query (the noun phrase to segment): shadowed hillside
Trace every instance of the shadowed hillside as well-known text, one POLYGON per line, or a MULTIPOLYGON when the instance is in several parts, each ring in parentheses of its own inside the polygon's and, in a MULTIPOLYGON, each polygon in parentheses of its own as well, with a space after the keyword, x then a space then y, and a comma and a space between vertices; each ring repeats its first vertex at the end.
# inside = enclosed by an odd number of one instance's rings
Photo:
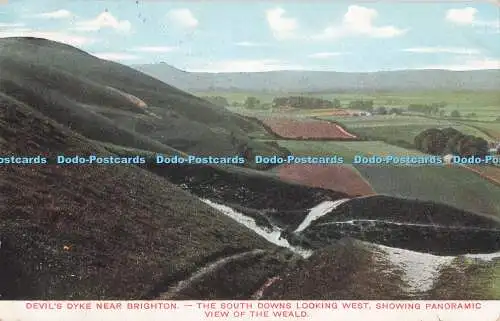
MULTIPOLYGON (((107 166, 58 166, 54 165, 0 166, 0 234, 2 245, 0 253, 0 294, 2 299, 66 299, 145 298, 157 296, 172 284, 184 279, 198 267, 218 259, 254 249, 271 250, 272 245, 230 219, 218 213, 186 192, 174 186, 166 180, 137 167, 125 165, 107 166)), ((37 155, 51 153, 83 154, 89 152, 101 154, 106 150, 88 142, 84 137, 72 133, 22 103, 1 94, 0 99, 0 146, 4 154, 37 155)), ((265 278, 268 272, 260 270, 261 278, 265 278)))
POLYGON ((281 153, 278 149, 265 144, 250 141, 246 133, 261 130, 258 125, 199 98, 183 92, 131 68, 112 62, 99 59, 74 48, 47 40, 32 38, 0 38, 0 88, 13 97, 33 107, 62 124, 92 139, 103 140, 112 143, 150 150, 161 151, 161 147, 158 143, 164 144, 188 153, 232 156, 240 153, 240 147, 245 144, 262 153, 281 153), (147 107, 137 103, 138 100, 143 102, 147 107))

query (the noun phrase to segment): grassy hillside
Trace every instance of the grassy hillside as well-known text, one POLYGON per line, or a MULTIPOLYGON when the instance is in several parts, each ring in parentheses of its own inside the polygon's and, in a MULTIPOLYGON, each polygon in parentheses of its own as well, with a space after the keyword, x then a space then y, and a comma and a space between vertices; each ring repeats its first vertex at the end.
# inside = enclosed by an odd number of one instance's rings
POLYGON ((31 38, 0 38, 0 88, 11 96, 36 108, 46 115, 82 134, 92 139, 104 140, 111 143, 144 149, 163 151, 159 143, 190 153, 201 154, 234 155, 239 153, 239 146, 246 144, 265 154, 279 152, 271 147, 251 141, 246 133, 259 131, 259 126, 197 97, 188 94, 128 67, 115 63, 98 59, 74 48, 46 40, 31 38), (146 106, 141 106, 133 100, 142 101, 146 106))
MULTIPOLYGON (((124 165, 110 166, 58 166, 54 165, 28 166, 0 166, 0 225, 2 248, 0 255, 1 295, 3 299, 134 299, 155 297, 176 282, 185 279, 199 266, 221 258, 254 249, 268 250, 273 248, 268 242, 203 203, 166 180, 137 167, 124 165)), ((108 154, 105 150, 57 124, 26 105, 2 94, 0 98, 0 146, 4 154, 43 155, 50 153, 83 154, 87 153, 108 154)), ((261 277, 267 277, 266 270, 261 277)))
POLYGON ((447 300, 498 300, 500 297, 500 260, 498 259, 487 262, 483 262, 472 259, 457 258, 452 266, 442 268, 440 277, 436 281, 433 287, 428 293, 428 297, 440 297, 447 300))
POLYGON ((315 300, 325 300, 339 298, 350 300, 381 300, 410 299, 401 289, 405 285, 401 277, 402 271, 375 257, 370 249, 356 241, 345 239, 333 246, 324 248, 313 255, 308 262, 288 268, 280 279, 272 284, 264 293, 263 299, 274 299, 301 300, 305 297, 315 300))
MULTIPOLYGON (((175 168, 167 166, 95 165, 66 166, 51 164, 47 165, 1 165, 0 170, 0 232, 2 247, 0 254, 1 299, 151 299, 170 293, 179 284, 187 280, 187 286, 174 295, 223 298, 233 294, 248 299, 262 284, 296 258, 289 252, 273 245, 250 230, 199 200, 196 196, 182 189, 186 186, 200 197, 223 201, 235 196, 257 208, 273 206, 276 200, 291 207, 298 207, 278 196, 287 191, 308 207, 322 197, 322 191, 285 183, 264 173, 230 166, 214 167, 208 166, 175 168), (212 272, 227 280, 216 289, 201 285, 210 283, 211 275, 202 269, 216 265, 212 272), (247 255, 255 262, 253 266, 236 264, 247 255), (253 275, 243 283, 227 275, 253 275), (226 287, 240 290, 228 294, 226 287), (234 193, 240 184, 246 187, 234 193)), ((0 39, 0 146, 4 155, 124 155, 136 154, 152 157, 157 153, 175 154, 208 152, 212 154, 235 153, 237 144, 246 143, 261 153, 278 153, 282 149, 248 139, 245 133, 260 131, 258 125, 121 65, 100 60, 74 48, 41 39, 0 39)))

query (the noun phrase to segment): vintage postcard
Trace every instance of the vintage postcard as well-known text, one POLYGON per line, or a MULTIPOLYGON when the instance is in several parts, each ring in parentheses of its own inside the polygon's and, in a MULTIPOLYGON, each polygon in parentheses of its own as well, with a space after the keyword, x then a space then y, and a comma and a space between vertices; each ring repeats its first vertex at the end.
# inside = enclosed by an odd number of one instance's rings
POLYGON ((497 1, 267 1, 3 0, 0 11, 0 321, 195 320, 247 320, 500 321, 500 8, 497 1))

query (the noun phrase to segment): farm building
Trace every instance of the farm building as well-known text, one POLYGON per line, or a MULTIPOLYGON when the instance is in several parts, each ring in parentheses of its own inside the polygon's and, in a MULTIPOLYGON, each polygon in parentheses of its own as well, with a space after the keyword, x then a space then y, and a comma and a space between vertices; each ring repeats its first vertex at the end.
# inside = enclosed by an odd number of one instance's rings
POLYGON ((352 115, 350 116, 370 116, 373 114, 369 112, 354 112, 350 114, 352 115))
POLYGON ((453 154, 448 154, 444 156, 443 159, 445 164, 451 164, 454 156, 453 154))
POLYGON ((495 154, 500 154, 500 142, 496 142, 494 143, 490 143, 489 148, 489 152, 495 154))

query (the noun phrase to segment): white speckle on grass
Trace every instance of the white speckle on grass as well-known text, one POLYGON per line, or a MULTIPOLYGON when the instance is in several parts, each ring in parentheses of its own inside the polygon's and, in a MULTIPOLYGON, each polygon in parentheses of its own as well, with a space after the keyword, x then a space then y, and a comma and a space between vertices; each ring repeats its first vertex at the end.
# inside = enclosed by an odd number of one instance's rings
POLYGON ((402 249, 394 248, 376 244, 366 243, 370 246, 374 246, 387 256, 390 263, 404 271, 403 280, 407 282, 411 292, 424 292, 430 290, 440 274, 443 267, 450 266, 457 257, 464 257, 487 261, 492 260, 496 258, 500 258, 500 252, 489 254, 468 254, 460 256, 440 256, 427 253, 423 253, 402 249))
POLYGON ((491 261, 496 259, 500 259, 500 252, 494 252, 496 253, 484 254, 468 254, 464 255, 465 258, 474 259, 485 261, 491 261))
POLYGON ((403 271, 403 281, 406 281, 412 292, 424 292, 432 289, 434 282, 438 277, 442 267, 445 266, 450 265, 456 257, 452 256, 439 256, 407 250, 378 245, 370 244, 373 245, 387 255, 389 262, 403 271))

